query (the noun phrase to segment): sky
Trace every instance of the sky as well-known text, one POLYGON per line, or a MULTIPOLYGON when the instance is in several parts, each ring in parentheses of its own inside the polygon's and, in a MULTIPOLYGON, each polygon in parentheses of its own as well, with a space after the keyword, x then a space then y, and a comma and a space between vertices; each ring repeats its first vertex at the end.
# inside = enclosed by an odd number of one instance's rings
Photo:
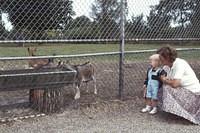
POLYGON ((2 22, 5 27, 5 28, 7 31, 11 31, 13 27, 11 23, 8 19, 8 14, 3 13, 2 16, 2 22))
POLYGON ((136 16, 142 14, 146 16, 147 15, 149 15, 151 7, 150 9, 150 5, 151 6, 159 4, 159 1, 161 0, 127 0, 128 4, 129 15, 128 13, 128 15, 129 17, 134 15, 136 16))
MULTIPOLYGON (((141 14, 148 15, 150 11, 150 6, 158 4, 160 0, 127 0, 128 4, 128 7, 129 13, 128 17, 130 17, 134 15, 136 16, 141 14)), ((74 11, 76 12, 76 16, 75 17, 79 16, 84 15, 88 17, 90 17, 92 2, 93 4, 95 0, 72 0, 74 1, 73 4, 74 11)))
MULTIPOLYGON (((131 18, 133 15, 136 16, 141 14, 145 15, 143 16, 149 15, 150 10, 150 6, 158 4, 160 0, 127 0, 128 4, 128 8, 129 12, 128 14, 128 18, 131 18)), ((92 4, 93 4, 95 0, 73 0, 73 9, 76 13, 76 16, 73 17, 76 17, 84 15, 90 18, 91 16, 91 10, 92 4)), ((8 15, 4 13, 3 12, 2 17, 3 23, 8 31, 12 30, 13 27, 11 23, 8 19, 8 15)))

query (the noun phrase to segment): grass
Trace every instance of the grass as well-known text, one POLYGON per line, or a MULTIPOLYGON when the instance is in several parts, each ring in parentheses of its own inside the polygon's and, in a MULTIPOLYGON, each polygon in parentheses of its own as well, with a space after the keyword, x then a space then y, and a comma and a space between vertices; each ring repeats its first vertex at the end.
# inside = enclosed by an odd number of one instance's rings
MULTIPOLYGON (((63 45, 57 44, 53 44, 55 45, 47 45, 37 46, 38 48, 37 55, 54 55, 52 54, 61 55, 79 54, 90 53, 111 52, 113 52, 119 51, 119 44, 65 44, 67 45, 61 44, 63 45)), ((4 57, 23 56, 28 56, 27 49, 27 47, 7 47, 3 46, 5 47, 0 47, 0 57, 4 57)), ((166 45, 162 44, 162 45, 160 44, 129 44, 125 45, 125 51, 139 50, 156 49, 166 45)), ((173 45, 173 47, 180 48, 200 48, 200 45, 193 45, 189 44, 191 45, 183 45, 185 46, 177 45, 173 45)))
MULTIPOLYGON (((54 55, 52 54, 61 55, 80 54, 91 53, 110 52, 114 52, 119 51, 119 44, 56 44, 54 45, 45 45, 37 46, 37 55, 54 55)), ((28 56, 27 47, 7 47, 3 46, 5 47, 0 47, 0 57, 5 57, 24 56, 28 56)), ((163 46, 167 46, 164 44, 126 44, 125 47, 125 51, 144 50, 153 49, 157 49, 163 46)), ((142 61, 146 60, 151 53, 143 53, 141 54, 126 54, 125 57, 127 61, 142 61)), ((200 57, 199 51, 183 51, 185 52, 180 52, 179 56, 187 59, 194 58, 196 58, 195 59, 200 57)), ((187 45, 173 45, 173 47, 178 48, 200 48, 200 45, 193 45, 189 44, 187 45)), ((110 56, 105 58, 108 60, 118 60, 119 58, 118 56, 112 57, 110 56)), ((98 59, 106 59, 101 57, 97 57, 96 57, 97 61, 98 59)))
MULTIPOLYGON (((62 45, 57 44, 53 45, 49 45, 37 46, 37 55, 53 55, 54 53, 57 55, 63 55, 78 54, 89 53, 106 52, 111 52, 116 51, 119 49, 118 45, 114 44, 104 45, 98 44, 100 45, 94 44, 70 44, 62 45)), ((27 49, 27 47, 0 47, 0 55, 1 57, 8 56, 28 56, 27 49)))

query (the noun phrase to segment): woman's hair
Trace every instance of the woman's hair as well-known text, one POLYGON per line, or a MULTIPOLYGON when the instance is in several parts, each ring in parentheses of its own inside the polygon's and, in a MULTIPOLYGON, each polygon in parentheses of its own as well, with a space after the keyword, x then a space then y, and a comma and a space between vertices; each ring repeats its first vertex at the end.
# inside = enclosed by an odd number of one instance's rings
POLYGON ((164 58, 168 60, 172 63, 175 61, 178 55, 176 49, 173 48, 169 46, 165 46, 167 47, 163 47, 157 50, 157 54, 158 54, 164 58))

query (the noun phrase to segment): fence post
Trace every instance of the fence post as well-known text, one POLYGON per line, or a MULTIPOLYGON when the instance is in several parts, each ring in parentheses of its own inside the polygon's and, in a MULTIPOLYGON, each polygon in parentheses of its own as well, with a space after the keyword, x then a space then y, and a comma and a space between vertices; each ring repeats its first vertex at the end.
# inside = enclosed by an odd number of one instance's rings
POLYGON ((121 14, 120 29, 120 51, 119 66, 119 98, 121 99, 123 95, 124 85, 124 70, 125 72, 124 67, 124 53, 125 37, 125 7, 124 7, 125 5, 124 0, 121 0, 121 14))

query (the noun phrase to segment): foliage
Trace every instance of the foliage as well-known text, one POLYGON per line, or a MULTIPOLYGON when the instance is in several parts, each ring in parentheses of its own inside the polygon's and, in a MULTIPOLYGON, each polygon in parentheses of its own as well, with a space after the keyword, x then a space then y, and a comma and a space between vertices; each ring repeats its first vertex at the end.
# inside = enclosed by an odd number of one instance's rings
MULTIPOLYGON (((120 35, 121 5, 121 0, 95 0, 91 7, 90 17, 84 16, 74 17, 75 13, 72 6, 73 2, 72 0, 4 0, 0 0, 0 14, 7 13, 9 20, 12 24, 13 28, 11 32, 5 30, 5 26, 0 18, 0 39, 3 40, 9 39, 18 40, 29 39, 33 40, 50 39, 119 39, 120 35)), ((200 4, 199 0, 160 0, 159 4, 151 6, 150 14, 148 16, 140 15, 127 18, 125 25, 125 35, 127 39, 136 38, 156 39, 161 38, 199 38, 200 27, 199 22, 200 24, 200 4)), ((125 17, 129 13, 128 4, 126 0, 125 1, 125 17)))
POLYGON ((32 39, 34 38, 37 39, 45 38, 44 34, 43 34, 45 30, 50 29, 61 29, 71 20, 73 15, 75 14, 73 10, 72 9, 72 1, 70 0, 57 0, 56 2, 51 0, 1 0, 0 2, 1 6, 1 10, 9 14, 9 18, 11 22, 14 27, 15 31, 17 31, 16 34, 21 33, 23 37, 23 38, 32 39), (32 34, 31 35, 33 36, 25 36, 28 35, 26 32, 31 32, 32 34))

